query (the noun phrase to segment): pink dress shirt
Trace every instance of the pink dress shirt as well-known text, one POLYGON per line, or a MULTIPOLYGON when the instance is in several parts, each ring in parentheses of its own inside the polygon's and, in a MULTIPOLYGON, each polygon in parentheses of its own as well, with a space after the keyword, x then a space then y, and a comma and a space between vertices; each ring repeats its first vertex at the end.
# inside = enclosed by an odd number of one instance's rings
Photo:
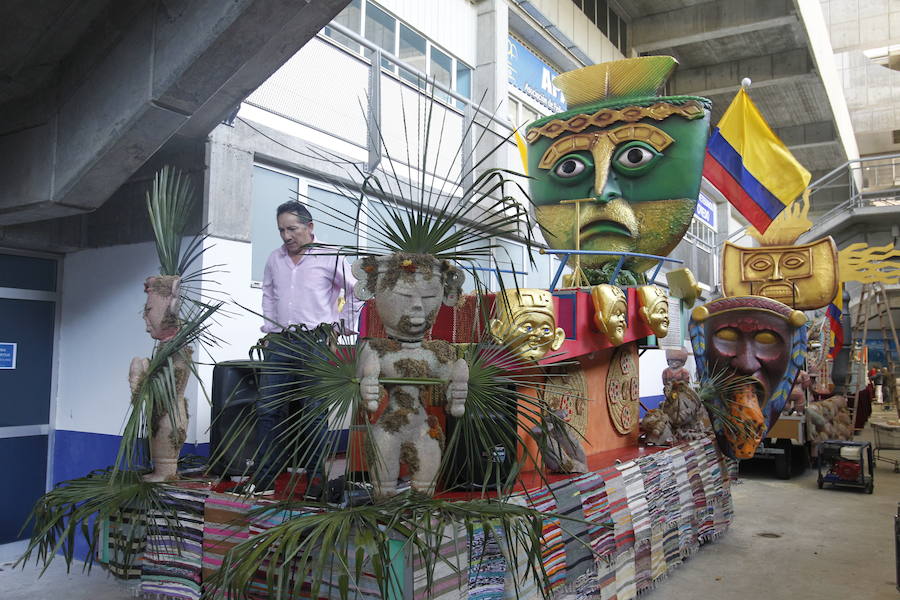
POLYGON ((286 326, 304 324, 311 329, 322 323, 334 323, 343 320, 345 333, 355 333, 357 329, 358 314, 363 303, 355 298, 353 291, 356 281, 345 258, 328 253, 333 251, 325 248, 307 248, 298 264, 294 264, 283 245, 270 254, 264 269, 262 309, 266 319, 260 330, 267 333, 279 332, 286 326), (346 302, 342 311, 338 312, 338 300, 343 292, 346 302))

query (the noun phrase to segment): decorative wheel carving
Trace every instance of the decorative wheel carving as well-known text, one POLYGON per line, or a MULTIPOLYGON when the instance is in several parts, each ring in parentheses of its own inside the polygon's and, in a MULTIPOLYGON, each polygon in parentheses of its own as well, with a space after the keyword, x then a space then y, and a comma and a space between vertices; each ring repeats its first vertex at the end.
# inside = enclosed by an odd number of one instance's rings
POLYGON ((611 361, 607 378, 607 402, 611 420, 617 432, 621 434, 629 434, 637 424, 639 412, 639 393, 638 360, 636 345, 632 343, 619 347, 614 354, 611 361))

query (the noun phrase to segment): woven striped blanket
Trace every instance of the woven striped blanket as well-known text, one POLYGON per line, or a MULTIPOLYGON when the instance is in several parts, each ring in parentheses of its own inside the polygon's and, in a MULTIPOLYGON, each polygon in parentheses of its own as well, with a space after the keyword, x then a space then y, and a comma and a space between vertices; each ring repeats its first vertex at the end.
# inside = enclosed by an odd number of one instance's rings
POLYGON ((140 592, 145 600, 167 599, 190 600, 199 600, 201 593, 201 574, 204 502, 208 492, 175 488, 171 488, 166 491, 165 511, 147 513, 148 531, 143 559, 140 592))

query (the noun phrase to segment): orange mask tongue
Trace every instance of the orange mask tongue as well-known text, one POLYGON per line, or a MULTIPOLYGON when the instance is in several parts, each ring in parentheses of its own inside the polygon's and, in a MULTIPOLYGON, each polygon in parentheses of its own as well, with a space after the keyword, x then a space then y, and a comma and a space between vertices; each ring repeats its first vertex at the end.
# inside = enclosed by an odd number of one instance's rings
POLYGON ((731 422, 731 426, 725 429, 724 436, 732 445, 735 457, 745 459, 753 456, 766 431, 766 424, 753 385, 748 384, 738 389, 729 403, 729 415, 727 419, 731 422))

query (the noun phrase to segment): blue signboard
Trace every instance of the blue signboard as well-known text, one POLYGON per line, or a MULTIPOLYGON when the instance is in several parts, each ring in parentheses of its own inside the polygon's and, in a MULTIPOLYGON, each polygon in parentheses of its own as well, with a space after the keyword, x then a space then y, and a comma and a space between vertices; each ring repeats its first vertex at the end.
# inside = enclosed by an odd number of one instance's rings
POLYGON ((698 198, 698 202, 695 211, 695 216, 702 221, 707 224, 712 228, 715 229, 716 212, 715 203, 710 200, 701 194, 698 198))
POLYGON ((508 59, 509 83, 514 86, 539 103, 554 112, 563 112, 566 108, 563 95, 561 90, 552 84, 552 80, 559 74, 545 64, 540 58, 511 36, 508 39, 508 59))
POLYGON ((0 369, 16 369, 16 359, 17 343, 12 343, 0 342, 0 369))

